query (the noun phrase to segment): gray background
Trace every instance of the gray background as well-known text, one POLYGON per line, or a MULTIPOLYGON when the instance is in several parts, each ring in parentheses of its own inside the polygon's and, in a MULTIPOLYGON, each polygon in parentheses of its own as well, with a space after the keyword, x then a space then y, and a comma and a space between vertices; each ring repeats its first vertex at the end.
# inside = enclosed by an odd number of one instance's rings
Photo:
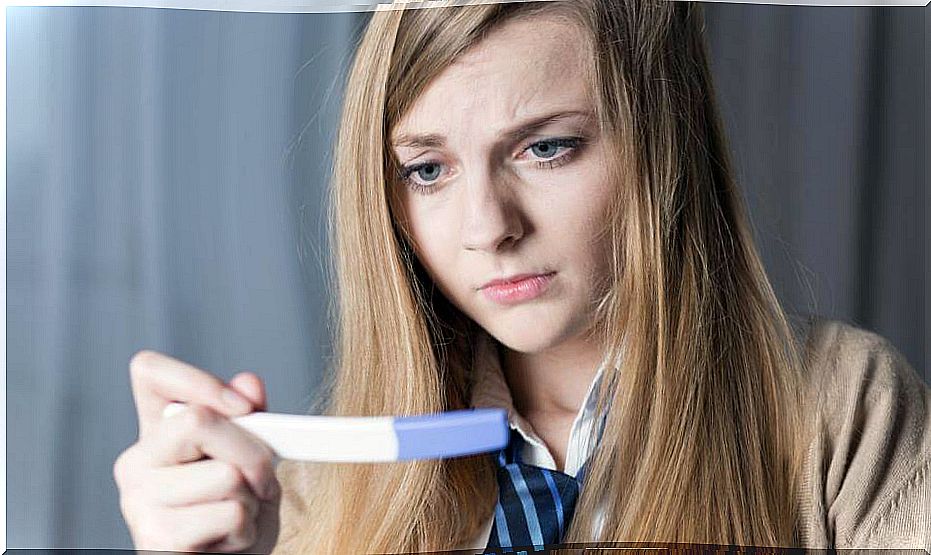
MULTIPOLYGON (((127 8, 8 8, 7 13, 7 222, 7 411, 7 545, 12 548, 131 547, 111 476, 112 462, 136 438, 136 420, 128 379, 127 360, 141 347, 161 350, 229 379, 237 370, 256 370, 267 382, 271 411, 302 412, 330 353, 326 325, 325 245, 322 202, 344 73, 365 14, 249 14, 127 8)), ((888 337, 928 380, 929 342, 927 129, 929 8, 816 8, 706 4, 707 25, 720 104, 759 244, 777 291, 791 313, 815 313, 852 322, 888 337)))

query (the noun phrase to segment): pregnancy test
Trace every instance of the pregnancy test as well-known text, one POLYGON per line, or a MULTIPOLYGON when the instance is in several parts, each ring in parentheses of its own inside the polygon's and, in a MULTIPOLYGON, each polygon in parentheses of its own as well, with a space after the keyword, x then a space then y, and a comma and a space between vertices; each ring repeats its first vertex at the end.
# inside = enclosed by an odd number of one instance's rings
MULTIPOLYGON (((287 414, 256 412, 230 419, 234 422, 266 443, 279 458, 321 462, 388 462, 421 459, 448 458, 498 450, 506 446, 509 435, 506 410, 494 408, 479 408, 403 417, 347 417, 287 414)), ((181 412, 187 406, 182 403, 170 403, 163 411, 164 418, 181 412)))

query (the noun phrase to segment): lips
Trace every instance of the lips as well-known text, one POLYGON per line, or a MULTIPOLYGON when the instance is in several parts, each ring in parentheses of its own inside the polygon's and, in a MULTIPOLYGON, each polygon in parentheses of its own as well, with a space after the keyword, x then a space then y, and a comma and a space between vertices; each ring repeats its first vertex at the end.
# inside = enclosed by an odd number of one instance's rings
POLYGON ((491 280, 483 285, 480 289, 501 285, 505 285, 514 284, 527 279, 540 276, 547 276, 555 272, 547 272, 545 273, 527 273, 514 275, 504 278, 491 280))
POLYGON ((556 272, 551 272, 544 274, 520 274, 502 279, 494 280, 485 285, 481 290, 486 299, 501 305, 513 305, 530 301, 539 297, 546 292, 556 272))

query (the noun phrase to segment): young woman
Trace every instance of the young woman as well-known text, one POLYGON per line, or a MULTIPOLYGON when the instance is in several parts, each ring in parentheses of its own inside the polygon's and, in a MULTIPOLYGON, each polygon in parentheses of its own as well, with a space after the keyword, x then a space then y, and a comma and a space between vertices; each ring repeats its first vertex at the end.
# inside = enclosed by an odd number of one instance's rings
MULTIPOLYGON (((584 464, 584 486, 561 542, 617 541, 703 543, 766 546, 931 548, 931 393, 900 355, 878 336, 835 322, 789 322, 775 299, 748 230, 732 177, 713 97, 697 5, 656 0, 568 0, 421 9, 388 9, 375 13, 359 48, 348 82, 336 156, 331 209, 338 289, 337 365, 324 393, 327 415, 409 415, 483 406, 505 406, 524 461, 575 477, 584 464)), ((316 465, 284 461, 272 475, 269 450, 230 424, 227 417, 265 407, 262 383, 254 374, 239 375, 228 387, 207 373, 156 353, 144 352, 130 364, 140 417, 140 439, 115 465, 124 513, 138 548, 295 553, 418 552, 499 544, 497 458, 487 455, 392 464, 316 465), (172 399, 193 404, 187 414, 162 422, 159 412, 172 399), (223 404, 223 393, 247 397, 242 408, 223 404)))

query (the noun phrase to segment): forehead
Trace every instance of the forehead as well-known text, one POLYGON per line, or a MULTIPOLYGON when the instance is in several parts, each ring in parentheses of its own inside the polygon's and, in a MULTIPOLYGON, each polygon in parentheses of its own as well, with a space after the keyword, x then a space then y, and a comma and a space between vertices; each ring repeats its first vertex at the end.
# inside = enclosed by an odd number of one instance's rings
POLYGON ((416 133, 445 133, 451 130, 466 130, 477 125, 492 133, 508 127, 507 123, 550 111, 587 109, 591 104, 588 80, 589 51, 587 38, 581 29, 564 19, 549 15, 536 16, 510 21, 497 28, 438 75, 427 87, 394 129, 392 135, 416 133))

